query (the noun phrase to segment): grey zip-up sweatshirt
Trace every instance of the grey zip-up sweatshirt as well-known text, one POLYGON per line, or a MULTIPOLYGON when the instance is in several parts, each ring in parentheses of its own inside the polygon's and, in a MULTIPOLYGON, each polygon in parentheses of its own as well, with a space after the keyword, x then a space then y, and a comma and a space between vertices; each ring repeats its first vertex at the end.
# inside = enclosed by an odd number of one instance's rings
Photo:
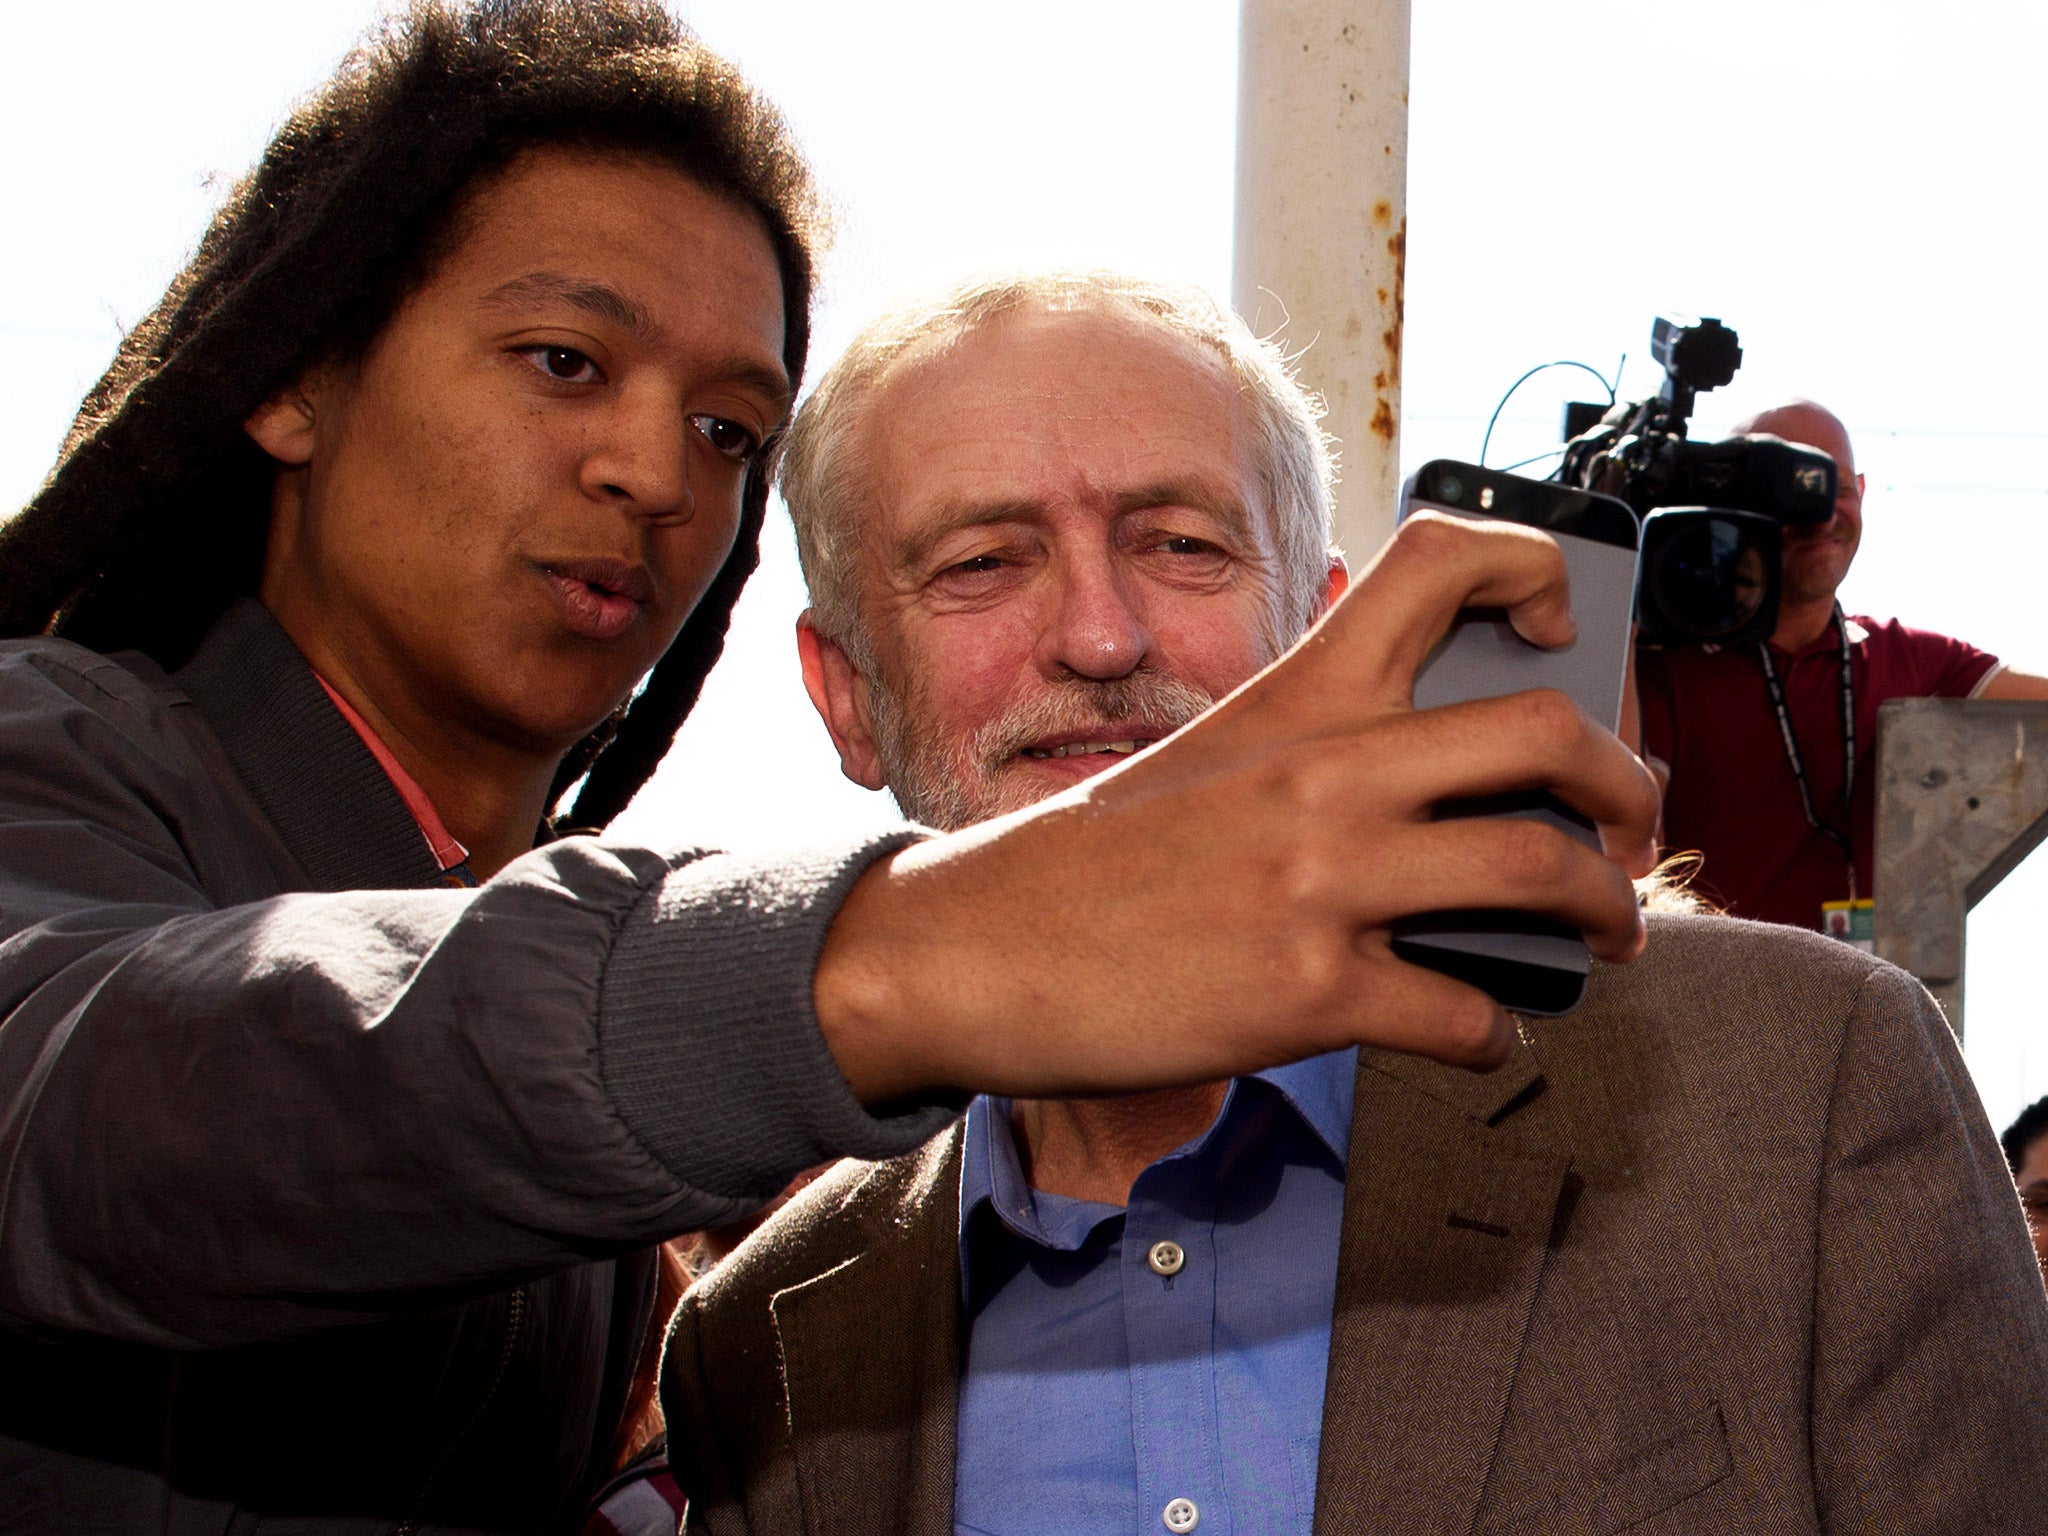
POLYGON ((0 1531, 554 1531, 572 1525, 610 1441, 651 1305, 650 1244, 746 1212, 800 1169, 840 1154, 882 1158, 913 1148, 945 1123, 942 1106, 875 1116, 855 1102, 821 1040, 810 997, 823 931, 861 870, 914 833, 775 864, 570 839, 535 851, 476 889, 449 889, 397 792, 268 613, 243 603, 176 675, 50 639, 0 644, 0 1531))

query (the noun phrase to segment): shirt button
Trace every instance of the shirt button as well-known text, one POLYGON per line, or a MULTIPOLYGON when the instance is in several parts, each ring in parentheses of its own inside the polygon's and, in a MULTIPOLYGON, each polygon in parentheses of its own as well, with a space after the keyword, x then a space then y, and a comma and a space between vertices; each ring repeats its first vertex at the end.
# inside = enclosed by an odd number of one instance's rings
POLYGON ((1171 1500, 1162 1510, 1162 1520, 1167 1530, 1181 1536, 1194 1530, 1199 1522, 1199 1510, 1194 1501, 1183 1497, 1171 1500))
MULTIPOLYGON (((1169 1277, 1177 1273, 1184 1267, 1185 1253, 1180 1245, 1170 1240, 1163 1240, 1152 1246, 1147 1257, 1148 1266, 1159 1276, 1169 1277)), ((1189 1523, 1183 1526, 1170 1526, 1177 1531, 1192 1530, 1195 1517, 1194 1506, 1186 1500, 1177 1500, 1168 1506, 1169 1511, 1186 1507, 1189 1523)))

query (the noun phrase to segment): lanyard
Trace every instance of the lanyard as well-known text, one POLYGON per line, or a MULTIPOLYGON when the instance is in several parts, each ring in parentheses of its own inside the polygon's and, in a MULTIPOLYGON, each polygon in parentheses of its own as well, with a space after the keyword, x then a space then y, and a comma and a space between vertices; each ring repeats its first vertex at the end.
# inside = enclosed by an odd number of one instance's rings
MULTIPOLYGON (((1856 896, 1856 867, 1853 845, 1849 834, 1819 818, 1812 802, 1807 775, 1788 709, 1786 697, 1766 642, 1758 641, 1757 650, 1789 764, 1809 827, 1831 839, 1841 850, 1849 866, 1849 891, 1852 901, 1856 896)), ((1851 651, 1843 609, 1837 601, 1832 614, 1839 638, 1839 677, 1843 725, 1844 758, 1841 809, 1847 813, 1855 785, 1856 767, 1855 707, 1851 651)))

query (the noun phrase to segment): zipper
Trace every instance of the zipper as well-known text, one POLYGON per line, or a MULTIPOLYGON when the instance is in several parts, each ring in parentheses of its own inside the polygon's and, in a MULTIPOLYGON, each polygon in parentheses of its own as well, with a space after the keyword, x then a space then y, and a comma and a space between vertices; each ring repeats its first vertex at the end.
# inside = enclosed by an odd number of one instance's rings
POLYGON ((512 1293, 508 1304, 505 1334, 492 1377, 483 1395, 461 1430, 446 1444, 425 1478, 407 1516, 396 1528, 395 1536, 417 1536, 426 1503, 450 1457, 476 1428, 495 1399, 508 1373, 513 1354, 523 1331, 527 1309, 527 1291, 522 1287, 512 1293))

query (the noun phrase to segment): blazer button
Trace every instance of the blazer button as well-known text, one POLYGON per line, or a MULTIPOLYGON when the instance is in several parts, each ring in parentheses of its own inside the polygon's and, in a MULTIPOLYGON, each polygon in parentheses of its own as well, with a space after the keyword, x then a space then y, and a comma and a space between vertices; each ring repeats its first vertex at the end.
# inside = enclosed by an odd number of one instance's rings
POLYGON ((1162 1521, 1167 1530, 1181 1536, 1194 1530, 1199 1522, 1199 1511, 1194 1501, 1183 1497, 1171 1500, 1162 1510, 1162 1521))
MULTIPOLYGON (((1185 1253, 1180 1245, 1170 1240, 1163 1240, 1152 1246, 1147 1257, 1149 1267, 1157 1274, 1163 1277, 1169 1277, 1177 1273, 1184 1267, 1185 1253)), ((1193 1528, 1192 1522, 1194 1506, 1186 1500, 1177 1500, 1168 1506, 1169 1510, 1185 1505, 1190 1514, 1190 1522, 1187 1526, 1170 1527, 1176 1530, 1189 1530, 1193 1528)))

